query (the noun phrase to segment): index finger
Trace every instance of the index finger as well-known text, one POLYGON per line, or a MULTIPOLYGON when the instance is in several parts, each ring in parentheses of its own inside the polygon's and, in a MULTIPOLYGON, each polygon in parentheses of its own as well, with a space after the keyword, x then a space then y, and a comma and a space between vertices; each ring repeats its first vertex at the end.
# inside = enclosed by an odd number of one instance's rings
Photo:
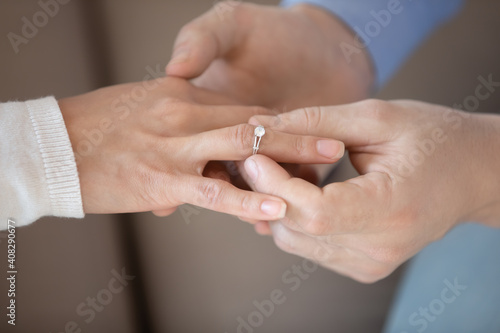
POLYGON ((179 201, 219 212, 243 217, 247 219, 258 220, 277 220, 283 218, 286 212, 287 206, 284 200, 278 197, 267 194, 241 190, 226 181, 207 178, 200 176, 186 176, 181 181, 175 191, 176 197, 179 201))
POLYGON ((388 140, 397 128, 392 126, 399 113, 393 110, 390 103, 376 100, 369 100, 351 104, 338 106, 325 106, 304 108, 274 116, 256 116, 251 118, 250 123, 254 125, 263 125, 275 130, 294 134, 309 135, 334 138, 343 142, 348 146, 354 146, 372 144, 382 141, 388 140))

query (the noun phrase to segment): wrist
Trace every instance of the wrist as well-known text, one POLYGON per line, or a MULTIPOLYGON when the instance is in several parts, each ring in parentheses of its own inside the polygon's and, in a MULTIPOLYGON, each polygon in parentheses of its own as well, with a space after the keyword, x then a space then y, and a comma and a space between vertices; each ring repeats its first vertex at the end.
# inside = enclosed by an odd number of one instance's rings
POLYGON ((338 77, 342 79, 347 85, 359 90, 359 97, 355 100, 367 98, 370 94, 373 88, 375 81, 375 72, 372 60, 366 49, 362 50, 360 55, 348 61, 341 51, 340 46, 342 42, 352 40, 355 36, 354 31, 340 19, 330 12, 315 5, 303 4, 299 4, 289 8, 289 10, 300 14, 314 24, 325 39, 325 45, 330 46, 331 54, 330 58, 341 66, 336 66, 337 71, 332 78, 338 77))
POLYGON ((479 199, 469 212, 462 220, 463 222, 470 221, 474 221, 491 226, 500 227, 500 155, 497 153, 500 152, 500 116, 496 115, 482 114, 474 114, 470 116, 469 121, 473 129, 471 137, 469 139, 472 145, 471 150, 474 152, 473 156, 474 160, 471 178, 474 191, 470 194, 479 198, 479 199))

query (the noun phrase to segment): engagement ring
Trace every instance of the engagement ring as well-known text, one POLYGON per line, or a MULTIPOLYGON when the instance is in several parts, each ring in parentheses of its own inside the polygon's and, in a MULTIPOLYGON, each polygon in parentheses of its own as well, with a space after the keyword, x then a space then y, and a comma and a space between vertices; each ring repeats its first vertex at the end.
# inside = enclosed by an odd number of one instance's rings
POLYGON ((254 138, 253 155, 257 154, 260 144, 262 138, 265 134, 265 130, 263 126, 259 125, 259 126, 255 128, 254 134, 255 136, 254 138))

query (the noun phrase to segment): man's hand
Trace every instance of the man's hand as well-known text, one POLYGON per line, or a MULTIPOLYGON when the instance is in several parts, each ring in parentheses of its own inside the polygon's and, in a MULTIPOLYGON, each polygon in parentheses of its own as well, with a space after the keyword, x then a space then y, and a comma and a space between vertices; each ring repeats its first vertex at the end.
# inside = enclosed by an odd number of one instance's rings
MULTIPOLYGON (((77 160, 84 208, 85 213, 117 213, 153 211, 162 216, 172 213, 178 205, 188 203, 218 211, 254 219, 267 219, 274 220, 284 216, 286 205, 282 199, 268 195, 239 190, 227 181, 202 177, 208 161, 243 160, 252 154, 254 126, 247 124, 249 117, 258 114, 269 114, 268 110, 258 107, 227 106, 229 99, 193 86, 184 80, 173 78, 163 78, 152 81, 108 87, 80 96, 63 99, 59 102, 77 160)), ((262 141, 260 153, 282 162, 333 163, 343 154, 343 144, 333 140, 321 141, 317 138, 287 134, 268 130, 262 141)))
MULTIPOLYGON (((223 93, 246 105, 260 105, 271 108, 277 108, 280 112, 313 105, 332 105, 356 101, 368 97, 373 78, 368 54, 361 55, 348 65, 338 45, 343 41, 352 40, 352 32, 331 14, 312 5, 298 5, 290 9, 242 3, 221 14, 217 7, 183 27, 177 38, 172 59, 166 70, 168 75, 181 77, 189 79, 193 78, 196 85, 223 93)), ((229 6, 224 3, 220 3, 216 6, 229 6)))
POLYGON ((362 176, 340 183, 333 183, 321 189, 296 178, 292 178, 277 164, 265 156, 250 157, 244 164, 247 179, 258 192, 284 197, 288 206, 286 217, 278 222, 259 222, 256 227, 260 233, 272 233, 276 244, 285 251, 318 261, 324 266, 362 282, 373 282, 383 278, 429 243, 441 238, 459 222, 474 221, 500 227, 500 154, 500 116, 473 115, 443 107, 412 101, 367 101, 344 106, 303 109, 273 117, 256 115, 249 123, 265 125, 274 130, 297 134, 336 138, 345 142, 353 164, 362 176))

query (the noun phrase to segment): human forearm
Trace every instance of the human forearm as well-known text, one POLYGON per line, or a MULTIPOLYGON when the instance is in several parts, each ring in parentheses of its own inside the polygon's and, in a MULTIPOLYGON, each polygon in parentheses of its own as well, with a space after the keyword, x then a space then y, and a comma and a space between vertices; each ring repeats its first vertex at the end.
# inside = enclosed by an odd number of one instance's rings
POLYGON ((474 137, 472 137, 473 143, 471 150, 471 154, 466 154, 472 157, 475 162, 474 167, 471 171, 471 176, 474 180, 474 196, 470 196, 478 199, 476 204, 471 207, 470 211, 462 217, 461 221, 476 221, 491 226, 500 227, 500 115, 479 114, 472 115, 468 121, 472 127, 476 129, 474 137))

